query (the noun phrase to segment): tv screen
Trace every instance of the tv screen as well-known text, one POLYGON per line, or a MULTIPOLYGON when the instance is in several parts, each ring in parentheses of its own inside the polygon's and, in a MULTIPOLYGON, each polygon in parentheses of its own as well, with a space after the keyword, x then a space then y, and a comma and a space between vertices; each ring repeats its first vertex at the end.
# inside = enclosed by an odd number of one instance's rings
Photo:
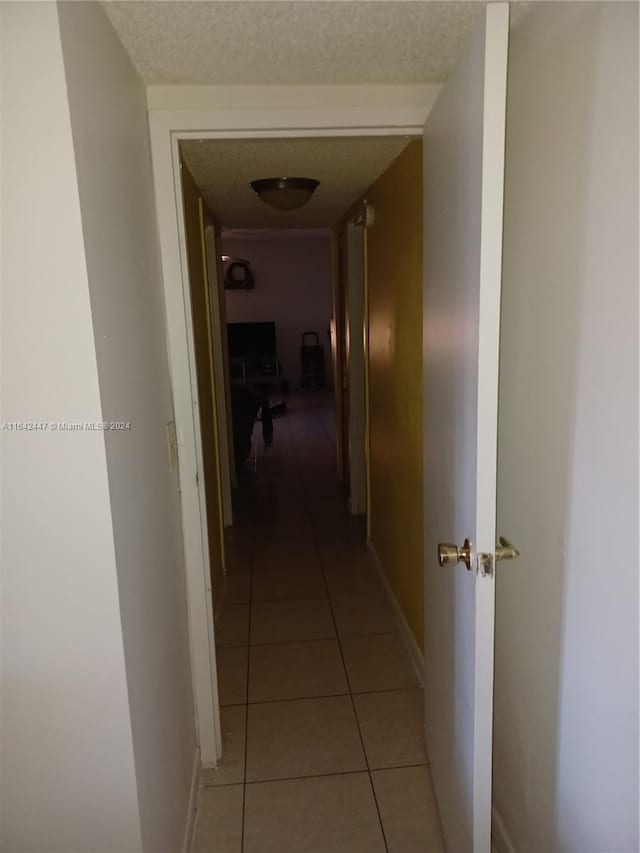
POLYGON ((230 358, 242 358, 247 359, 276 357, 276 339, 275 322, 259 322, 239 323, 227 323, 229 354, 230 358))

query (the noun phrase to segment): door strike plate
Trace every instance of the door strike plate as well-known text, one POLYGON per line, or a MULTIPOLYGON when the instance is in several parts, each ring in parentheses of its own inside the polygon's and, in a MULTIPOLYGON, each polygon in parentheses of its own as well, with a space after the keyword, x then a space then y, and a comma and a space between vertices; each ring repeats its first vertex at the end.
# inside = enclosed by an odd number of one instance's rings
POLYGON ((480 552, 477 556, 477 565, 479 574, 484 577, 489 577, 493 575, 494 571, 494 557, 492 553, 480 552))

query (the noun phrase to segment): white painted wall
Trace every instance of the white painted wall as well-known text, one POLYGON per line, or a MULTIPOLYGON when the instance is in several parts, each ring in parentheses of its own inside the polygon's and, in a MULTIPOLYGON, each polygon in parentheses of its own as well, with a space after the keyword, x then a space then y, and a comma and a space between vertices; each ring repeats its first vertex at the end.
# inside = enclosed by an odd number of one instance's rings
POLYGON ((513 32, 510 47, 499 449, 498 531, 513 540, 523 553, 517 562, 498 566, 495 711, 494 804, 504 831, 495 838, 502 849, 508 836, 515 851, 637 852, 638 846, 638 327, 638 6, 624 3, 546 4, 537 4, 513 32))
POLYGON ((143 846, 150 853, 180 850, 185 827, 196 745, 190 665, 183 551, 177 471, 170 471, 165 424, 173 418, 163 294, 155 215, 145 89, 99 3, 61 3, 60 23, 71 114, 103 416, 107 420, 131 420, 131 431, 105 433, 113 530, 143 846))
MULTIPOLYGON (((346 110, 356 122, 365 126, 370 122, 362 120, 365 115, 377 114, 383 118, 372 123, 382 125, 404 124, 422 126, 442 87, 440 83, 419 84, 307 85, 157 85, 147 87, 147 99, 149 110, 194 112, 201 111, 229 112, 242 115, 247 111, 282 111, 290 115, 291 110, 313 111, 315 117, 310 126, 316 126, 319 111, 346 110)), ((253 123, 254 128, 262 125, 253 123)))
MULTIPOLYGON (((121 627, 104 435, 100 432, 46 432, 0 432, 2 457, 1 747, 2 851, 46 853, 137 851, 142 846, 121 627)), ((101 421, 102 415, 70 120, 56 5, 51 3, 1 3, 0 8, 2 131, 1 143, 2 213, 2 421, 101 421)))
POLYGON ((328 332, 332 313, 332 272, 331 235, 329 231, 258 232, 246 235, 223 234, 221 247, 224 254, 250 261, 256 287, 252 290, 226 290, 227 322, 275 321, 278 355, 292 389, 300 386, 300 349, 302 331, 316 330, 324 349, 326 388, 332 384, 330 345, 328 332))

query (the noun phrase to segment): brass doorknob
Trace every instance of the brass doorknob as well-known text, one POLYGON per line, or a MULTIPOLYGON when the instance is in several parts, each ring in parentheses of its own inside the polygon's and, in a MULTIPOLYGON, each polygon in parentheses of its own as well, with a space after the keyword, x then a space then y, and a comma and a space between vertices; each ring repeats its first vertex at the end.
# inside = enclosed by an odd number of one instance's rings
POLYGON ((471 570, 471 543, 466 538, 461 548, 453 544, 447 543, 440 543, 438 546, 438 560, 440 567, 446 567, 453 566, 460 562, 465 564, 467 570, 471 570))

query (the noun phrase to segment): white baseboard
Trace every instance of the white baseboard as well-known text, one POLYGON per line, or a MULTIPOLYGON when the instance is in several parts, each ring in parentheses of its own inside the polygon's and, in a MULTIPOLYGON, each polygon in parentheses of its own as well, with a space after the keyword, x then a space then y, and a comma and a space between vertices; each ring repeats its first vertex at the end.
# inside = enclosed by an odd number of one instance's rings
POLYGON ((516 853, 516 849, 509 836, 501 816, 494 806, 492 809, 492 847, 499 853, 516 853))
POLYGON ((399 630, 413 664, 421 686, 425 686, 425 663, 423 654, 416 641, 412 631, 400 606, 375 549, 370 541, 367 546, 383 584, 386 594, 394 612, 399 630))
POLYGON ((199 787, 200 769, 200 753, 197 747, 194 754, 191 783, 186 820, 181 853, 190 853, 192 844, 195 821, 197 810, 197 804, 199 787))

